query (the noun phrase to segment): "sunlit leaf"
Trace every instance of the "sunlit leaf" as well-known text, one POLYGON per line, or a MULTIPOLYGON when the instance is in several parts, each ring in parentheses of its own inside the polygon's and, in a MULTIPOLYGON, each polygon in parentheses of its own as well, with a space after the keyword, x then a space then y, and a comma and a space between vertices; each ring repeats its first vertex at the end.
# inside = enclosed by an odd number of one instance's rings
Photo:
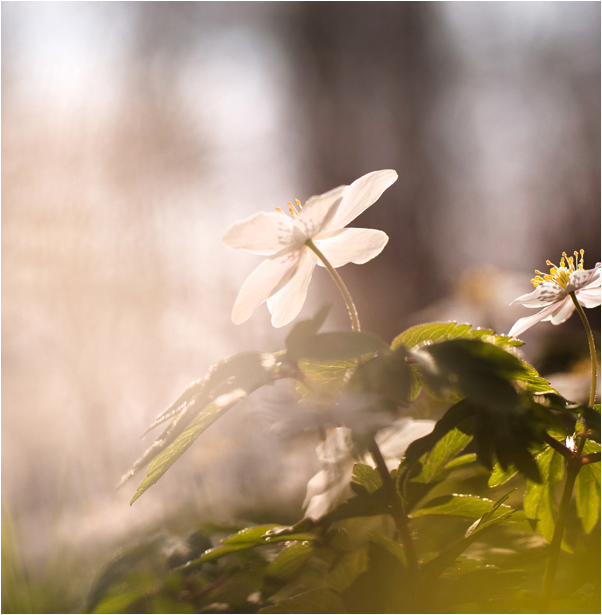
POLYGON ((208 427, 224 413, 248 394, 244 389, 237 389, 229 393, 223 394, 214 401, 206 406, 190 424, 186 430, 177 437, 173 443, 160 453, 151 461, 146 478, 140 483, 130 503, 132 504, 149 488, 156 483, 175 462, 208 427))
POLYGON ((424 455, 420 461, 422 468, 421 472, 410 480, 414 482, 431 483, 440 480, 447 472, 450 468, 447 465, 454 456, 466 447, 468 443, 472 440, 472 436, 467 434, 456 428, 454 428, 442 437, 429 452, 424 455))
POLYGON ((353 466, 352 485, 358 485, 365 489, 369 494, 373 493, 382 486, 382 480, 377 470, 366 464, 356 464, 353 466))
POLYGON ((186 390, 164 413, 160 414, 151 427, 155 426, 171 418, 171 423, 122 478, 120 485, 130 479, 150 461, 155 458, 178 438, 189 426, 194 417, 204 410, 210 402, 223 395, 239 389, 249 392, 278 378, 278 355, 253 352, 246 352, 228 358, 214 365, 205 377, 189 386, 186 390))
POLYGON ((505 471, 498 462, 496 463, 490 476, 488 482, 488 487, 497 487, 503 485, 516 475, 519 471, 511 464, 505 471))
MULTIPOLYGON (((490 511, 494 503, 493 501, 473 495, 462 495, 454 494, 452 495, 441 496, 432 500, 420 509, 413 512, 411 516, 415 518, 427 515, 445 515, 458 516, 472 518, 481 517, 490 511)), ((496 518, 513 509, 505 505, 501 505, 497 508, 493 518, 496 518)))
POLYGON ((235 534, 223 539, 220 543, 229 545, 244 544, 265 544, 265 535, 270 531, 280 526, 273 524, 266 524, 244 529, 235 534))
POLYGON ((317 361, 305 359, 299 359, 298 364, 299 368, 302 372, 313 384, 319 388, 333 393, 343 385, 350 370, 357 368, 357 362, 355 359, 346 361, 317 361))
POLYGON ((502 347, 520 346, 524 343, 511 337, 495 334, 491 329, 482 329, 478 328, 474 329, 468 324, 463 324, 459 325, 455 322, 450 322, 446 323, 428 323, 415 326, 403 332, 395 338, 391 346, 393 350, 400 346, 404 346, 408 348, 414 348, 422 344, 454 339, 475 339, 484 340, 502 347))

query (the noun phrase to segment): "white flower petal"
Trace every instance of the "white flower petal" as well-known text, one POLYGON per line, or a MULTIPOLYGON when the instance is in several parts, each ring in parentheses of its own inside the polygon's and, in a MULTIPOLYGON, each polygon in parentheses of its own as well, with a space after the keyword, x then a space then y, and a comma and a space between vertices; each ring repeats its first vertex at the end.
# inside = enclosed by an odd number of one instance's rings
POLYGON ((558 325, 563 323, 571 316, 575 309, 574 305, 571 298, 568 296, 561 301, 555 304, 555 308, 554 313, 542 320, 551 322, 554 325, 558 325))
POLYGON ((566 288, 567 293, 587 287, 595 283, 599 283, 600 277, 600 264, 598 263, 595 268, 588 270, 578 270, 571 273, 569 277, 569 282, 566 288))
POLYGON ((303 244, 307 239, 312 238, 325 230, 330 224, 340 204, 345 190, 348 186, 340 186, 324 194, 312 197, 308 200, 294 220, 294 235, 295 239, 299 244, 303 244))
POLYGON ((408 418, 403 418, 398 420, 389 428, 379 431, 376 437, 376 441, 388 465, 390 460, 394 462, 394 467, 398 467, 400 458, 405 452, 408 446, 415 440, 431 433, 435 425, 435 421, 429 420, 415 420, 408 418))
POLYGON ((344 227, 377 201, 384 191, 397 180, 398 176, 394 170, 381 170, 366 174, 355 181, 346 188, 340 205, 333 219, 327 229, 334 230, 339 229, 344 227))
MULTIPOLYGON (((334 268, 339 267, 351 262, 358 264, 363 264, 377 256, 383 249, 387 243, 389 238, 383 231, 372 229, 346 228, 325 234, 314 240, 315 244, 324 255, 334 268)), ((318 260, 319 265, 324 266, 322 262, 318 260)))
POLYGON ((232 319, 235 324, 240 324, 246 321, 252 314, 254 310, 271 296, 279 291, 283 286, 287 284, 296 271, 300 257, 299 250, 288 250, 267 259, 262 263, 248 276, 240 290, 234 305, 232 313, 232 319))
POLYGON ((536 289, 532 292, 521 296, 514 300, 510 305, 518 303, 530 308, 543 307, 561 299, 566 293, 566 291, 554 283, 545 283, 536 287, 536 289))
POLYGON ((554 303, 547 306, 539 312, 533 315, 519 319, 510 330, 508 334, 511 337, 517 337, 525 331, 545 319, 553 313, 554 313, 558 305, 554 303))
POLYGON ((304 304, 308 287, 315 265, 309 254, 308 248, 302 248, 298 265, 296 270, 289 282, 276 293, 268 299, 268 308, 272 316, 272 325, 277 328, 284 326, 290 322, 298 315, 304 304))
POLYGON ((224 234, 222 242, 225 246, 236 249, 243 249, 257 254, 269 256, 275 254, 291 243, 294 223, 292 218, 280 213, 259 212, 241 221, 234 223, 224 234))
POLYGON ((579 302, 583 307, 590 308, 594 308, 600 306, 602 302, 602 290, 600 286, 589 288, 580 290, 576 292, 576 296, 579 302))

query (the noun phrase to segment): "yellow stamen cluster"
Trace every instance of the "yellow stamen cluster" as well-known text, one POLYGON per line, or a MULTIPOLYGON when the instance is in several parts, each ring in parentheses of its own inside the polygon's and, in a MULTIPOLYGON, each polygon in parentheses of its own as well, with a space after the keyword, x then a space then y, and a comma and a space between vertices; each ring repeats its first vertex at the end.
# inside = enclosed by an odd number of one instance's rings
POLYGON ((574 250, 574 256, 567 256, 566 252, 563 252, 559 267, 555 265, 547 259, 546 264, 551 267, 548 274, 535 269, 537 276, 530 281, 536 287, 544 283, 549 282, 554 283, 564 288, 568 285, 570 274, 578 270, 584 270, 584 250, 582 249, 578 252, 574 250))
MULTIPOLYGON (((297 199, 296 199, 294 204, 290 202, 287 203, 289 210, 290 215, 294 218, 300 212, 303 207, 302 203, 297 199)), ((280 213, 286 214, 285 213, 280 207, 279 207, 274 208, 280 213)))

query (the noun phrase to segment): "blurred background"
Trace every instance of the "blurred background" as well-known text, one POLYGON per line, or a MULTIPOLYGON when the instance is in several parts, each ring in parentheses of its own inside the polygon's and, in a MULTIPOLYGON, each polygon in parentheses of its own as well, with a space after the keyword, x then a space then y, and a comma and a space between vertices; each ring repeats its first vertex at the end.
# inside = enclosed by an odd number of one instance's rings
MULTIPOLYGON (((215 361, 244 349, 281 350, 288 328, 273 330, 264 305, 242 326, 232 325, 229 313, 242 282, 261 259, 222 247, 220 237, 238 219, 325 191, 377 169, 396 168, 400 179, 353 225, 385 230, 391 240, 380 257, 361 267, 350 265, 341 272, 356 300, 364 328, 390 339, 409 325, 432 320, 456 320, 505 332, 529 310, 507 304, 529 290, 533 270, 583 247, 588 269, 600 259, 600 4, 589 2, 285 2, 29 2, 2 4, 2 496, 5 514, 11 517, 21 557, 31 575, 42 574, 59 561, 104 551, 186 509, 192 518, 235 518, 278 507, 285 522, 299 519, 306 481, 317 469, 314 437, 283 443, 272 430, 269 394, 233 410, 207 432, 159 483, 130 508, 135 482, 116 492, 115 485, 151 440, 138 438, 150 421, 215 361)), ((543 324, 525 334, 525 355, 547 374, 562 371, 575 399, 587 388, 587 345, 576 316, 562 328, 543 324)), ((347 328, 347 312, 325 271, 316 272, 302 316, 310 316, 324 303, 334 304, 326 328, 347 328)), ((599 310, 588 312, 599 331, 599 310)))

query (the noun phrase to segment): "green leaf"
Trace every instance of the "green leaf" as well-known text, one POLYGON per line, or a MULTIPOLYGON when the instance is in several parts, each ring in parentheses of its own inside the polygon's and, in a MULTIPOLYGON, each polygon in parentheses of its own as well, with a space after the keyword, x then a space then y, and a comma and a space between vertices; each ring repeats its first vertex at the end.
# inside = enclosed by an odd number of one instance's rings
MULTIPOLYGON (((600 462, 583 465, 577 477, 576 484, 576 499, 577 513, 580 519, 585 533, 589 534, 595 527, 600 515, 601 489, 600 462)), ((583 451, 585 454, 600 451, 600 445, 593 442, 587 441, 583 451)))
POLYGON ((179 568, 181 570, 197 567, 204 563, 217 559, 235 552, 252 548, 256 546, 268 545, 268 541, 265 537, 266 533, 282 526, 274 524, 266 524, 244 529, 222 540, 220 545, 207 550, 199 557, 187 563, 179 568))
POLYGON ((421 369, 423 375, 433 382, 433 386, 441 388, 445 386, 456 388, 483 405, 504 411, 508 409, 513 410, 518 406, 520 400, 511 380, 525 370, 521 361, 515 356, 492 344, 477 340, 457 339, 432 344, 419 352, 429 354, 434 360, 435 370, 421 369))
POLYGON ((443 469, 444 471, 444 476, 447 476, 448 472, 459 468, 476 461, 477 457, 475 453, 471 453, 457 457, 446 464, 443 469))
POLYGON ((555 504, 554 497, 554 485, 562 477, 563 465, 563 457, 548 446, 536 459, 537 466, 543 481, 539 484, 530 480, 527 481, 527 489, 524 499, 524 511, 526 516, 549 543, 553 536, 555 524, 554 515, 555 504))
POLYGON ((270 564, 266 570, 265 575, 266 582, 271 584, 275 582, 280 583, 285 582, 298 573, 314 551, 315 547, 311 544, 307 542, 293 542, 283 549, 270 564))
POLYGON ((476 411, 473 405, 464 400, 462 400, 450 408, 435 425, 432 432, 412 442, 407 448, 401 468, 404 470, 398 473, 398 485, 401 485, 416 462, 418 462, 423 455, 428 454, 445 435, 456 428, 474 415, 476 411))
MULTIPOLYGON (((428 503, 422 508, 412 513, 413 518, 429 515, 447 515, 474 518, 481 517, 490 511, 495 502, 475 496, 453 494, 435 498, 428 503)), ((501 505, 496 510, 494 519, 513 509, 505 505, 501 505)))
POLYGON ((410 366, 406 361, 407 353, 404 348, 400 348, 389 355, 380 355, 359 365, 349 381, 349 387, 351 391, 359 393, 371 393, 395 405, 405 405, 409 399, 412 385, 412 374, 410 366))
POLYGON ((348 551, 342 554, 334 563, 326 578, 326 583, 329 588, 340 593, 344 591, 350 587, 357 577, 368 569, 368 552, 366 548, 362 548, 351 551, 348 551))
POLYGON ((300 593, 293 597, 282 600, 273 605, 259 610, 258 613, 346 613, 347 611, 341 598, 335 593, 327 589, 319 588, 300 593))
POLYGON ((521 346, 523 343, 513 338, 495 334, 493 330, 487 329, 472 329, 470 324, 459 325, 455 322, 450 322, 446 323, 428 323, 415 326, 405 331, 396 337, 391 346, 393 350, 400 346, 404 346, 408 348, 414 348, 424 344, 453 339, 478 339, 487 341, 503 347, 521 346))
MULTIPOLYGON (((160 535, 156 535, 150 537, 131 547, 121 551, 117 554, 104 566, 99 575, 95 580, 86 598, 84 608, 84 612, 91 612, 100 604, 110 587, 123 578, 131 574, 139 562, 149 560, 164 544, 165 538, 160 535)), ((146 583, 144 591, 148 591, 147 590, 146 583)))
POLYGON ((156 483, 203 432, 224 413, 247 395, 248 393, 242 389, 237 389, 231 392, 223 394, 204 408, 183 433, 178 436, 175 441, 171 444, 151 461, 146 478, 139 484, 136 492, 131 500, 130 505, 134 503, 143 493, 156 483))
POLYGON ((498 462, 496 463, 490 476, 488 482, 488 486, 492 488, 500 486, 506 483, 518 473, 518 470, 512 464, 505 471, 498 462))
POLYGON ((231 554, 236 552, 246 550, 258 546, 253 543, 240 543, 242 544, 228 545, 219 545, 206 551, 199 557, 175 569, 176 570, 186 570, 197 567, 207 562, 209 562, 231 554))
POLYGON ((357 368, 357 362, 355 359, 346 361, 317 361, 305 359, 299 359, 298 366, 305 376, 317 387, 333 393, 345 383, 348 370, 357 368))
POLYGON ((352 484, 358 485, 367 491, 367 493, 371 494, 373 493, 382 486, 382 480, 377 470, 366 464, 355 464, 353 467, 352 484))
POLYGON ((240 544, 266 544, 265 536, 270 531, 282 526, 275 524, 264 524, 266 525, 255 526, 250 528, 246 528, 222 540, 221 544, 233 545, 240 544))
POLYGON ((394 540, 385 536, 381 532, 373 531, 370 536, 371 541, 381 547, 396 558, 404 567, 407 566, 407 561, 405 552, 402 546, 394 540))
POLYGON ((295 359, 305 358, 320 361, 337 361, 353 359, 369 354, 378 352, 389 351, 388 345, 378 336, 370 333, 362 332, 349 331, 345 332, 333 332, 320 334, 295 341, 295 346, 287 345, 287 352, 289 357, 295 359))
POLYGON ((467 434, 456 428, 454 428, 442 437, 431 450, 422 457, 420 461, 422 468, 421 473, 412 478, 412 482, 431 483, 441 480, 448 472, 451 468, 447 465, 453 457, 467 446, 468 443, 472 440, 472 436, 467 434))
POLYGON ((457 559, 479 536, 484 531, 507 520, 508 518, 517 513, 503 504, 514 490, 510 491, 493 504, 485 514, 471 525, 463 537, 449 544, 440 552, 438 556, 423 565, 422 569, 425 579, 431 580, 437 577, 457 559), (504 511, 501 515, 497 512, 504 506, 504 511))
POLYGON ((295 356, 294 349, 303 347, 306 339, 314 337, 323 325, 331 308, 331 305, 323 305, 312 319, 301 321, 294 326, 286 338, 285 343, 289 355, 293 358, 299 358, 295 356))
POLYGON ((204 378, 193 383, 185 391, 167 410, 159 415, 149 429, 171 418, 170 424, 121 479, 120 486, 132 477, 150 461, 155 458, 178 438, 189 426, 194 417, 208 407, 209 402, 216 400, 225 394, 241 389, 249 392, 271 382, 278 377, 279 362, 277 355, 254 352, 246 352, 228 358, 214 365, 204 378))

